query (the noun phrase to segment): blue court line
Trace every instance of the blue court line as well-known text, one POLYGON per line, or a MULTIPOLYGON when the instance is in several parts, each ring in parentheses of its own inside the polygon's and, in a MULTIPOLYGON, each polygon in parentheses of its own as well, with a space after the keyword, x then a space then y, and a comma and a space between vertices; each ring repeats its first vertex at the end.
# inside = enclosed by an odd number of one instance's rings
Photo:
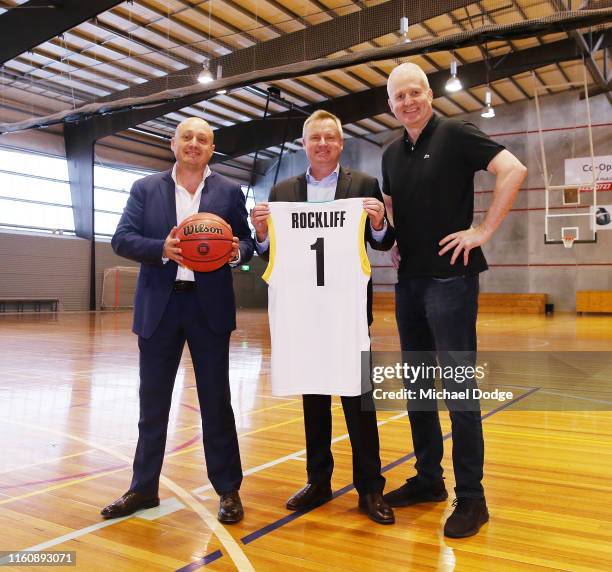
MULTIPOLYGON (((269 524, 241 538, 241 542, 246 545, 274 531, 325 504, 325 502, 311 507, 305 510, 296 511, 269 524)), ((191 572, 212 562, 220 558, 223 554, 218 550, 176 571, 177 572, 191 572)), ((505 409, 527 397, 539 390, 540 388, 536 387, 504 404, 481 416, 483 421, 489 417, 505 409)), ((415 455, 414 451, 386 465, 381 470, 382 474, 413 458, 415 455)), ((334 492, 332 498, 334 499, 347 493, 355 488, 354 484, 349 484, 344 487, 334 492)), ((448 440, 452 435, 451 431, 443 436, 443 441, 448 440)))
POLYGON ((223 556, 222 550, 217 550, 183 567, 177 570, 176 572, 191 572, 197 569, 217 560, 223 556))

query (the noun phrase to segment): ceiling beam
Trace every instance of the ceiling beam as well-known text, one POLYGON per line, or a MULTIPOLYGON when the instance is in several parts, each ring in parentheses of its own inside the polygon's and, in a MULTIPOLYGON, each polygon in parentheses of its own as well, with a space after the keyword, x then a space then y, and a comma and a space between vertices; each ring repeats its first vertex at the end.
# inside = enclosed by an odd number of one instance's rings
MULTIPOLYGON (((426 38, 407 44, 400 44, 378 49, 368 49, 338 58, 321 58, 271 69, 255 71, 214 81, 206 86, 196 83, 187 87, 176 89, 167 89, 149 96, 87 105, 71 110, 65 110, 43 117, 35 117, 24 121, 0 124, 0 133, 5 133, 47 126, 62 122, 89 121, 103 116, 129 114, 133 120, 143 116, 150 118, 179 109, 184 106, 211 98, 219 89, 236 89, 258 82, 272 82, 290 78, 296 78, 375 61, 404 58, 425 53, 463 48, 500 38, 524 38, 540 33, 552 33, 601 24, 612 16, 612 8, 578 13, 554 15, 544 21, 536 20, 494 27, 490 26, 439 38, 426 38)), ((538 46, 546 52, 553 63, 556 54, 550 54, 549 46, 554 43, 538 46)), ((525 50, 512 54, 506 54, 500 58, 521 57, 525 50)), ((573 48, 573 60, 579 51, 575 43, 569 42, 573 48)), ((141 120, 126 127, 137 125, 141 120)))
MULTIPOLYGON (((419 2, 405 2, 405 0, 389 0, 380 4, 361 10, 263 42, 254 45, 215 59, 213 66, 222 65, 224 78, 255 70, 276 67, 298 62, 317 59, 398 30, 401 16, 407 16, 412 25, 470 4, 474 0, 440 0, 427 6, 419 2)), ((109 96, 103 101, 111 101, 128 97, 141 97, 162 91, 168 85, 183 87, 192 85, 197 82, 197 77, 201 70, 201 65, 197 64, 185 69, 170 73, 166 76, 109 96)))
MULTIPOLYGON (((338 116, 344 124, 353 122, 388 111, 386 85, 304 107, 300 113, 295 113, 290 117, 288 112, 273 114, 265 120, 256 120, 219 129, 215 133, 215 146, 225 157, 236 157, 275 145, 282 141, 288 120, 287 140, 293 140, 301 136, 302 127, 305 117, 304 113, 309 114, 318 109, 324 109, 338 116)), ((488 79, 492 82, 558 62, 578 59, 582 56, 573 39, 566 39, 491 58, 489 62, 488 79)), ((487 80, 487 63, 483 61, 466 64, 460 68, 461 80, 465 89, 485 84, 487 80)), ((445 96, 444 85, 448 78, 448 72, 444 70, 427 75, 435 97, 445 96)), ((602 43, 602 47, 612 46, 612 31, 608 31, 602 43)))
POLYGON ((0 44, 0 65, 64 32, 101 13, 121 3, 121 0, 31 0, 9 10, 0 16, 0 36, 3 40, 0 44))
MULTIPOLYGON (((605 93, 609 103, 612 104, 612 94, 608 80, 603 74, 599 68, 593 56, 595 49, 590 47, 589 43, 586 38, 576 30, 572 30, 567 33, 575 42, 584 55, 584 62, 593 79, 600 89, 605 93)), ((566 11, 569 9, 565 0, 549 0, 550 4, 559 12, 566 11)))

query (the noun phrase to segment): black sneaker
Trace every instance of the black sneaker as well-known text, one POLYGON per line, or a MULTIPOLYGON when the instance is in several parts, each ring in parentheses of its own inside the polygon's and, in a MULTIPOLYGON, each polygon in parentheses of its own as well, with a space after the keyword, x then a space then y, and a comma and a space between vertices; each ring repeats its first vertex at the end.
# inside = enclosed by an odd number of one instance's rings
POLYGON ((489 515, 485 499, 460 497, 453 500, 454 511, 447 520, 444 529, 445 536, 452 538, 463 538, 472 536, 478 533, 480 529, 489 519, 489 515))
POLYGON ((403 507, 426 502, 440 502, 446 500, 448 496, 443 480, 431 483, 425 483, 416 476, 407 480, 405 484, 397 489, 388 493, 383 496, 384 500, 392 507, 403 507))

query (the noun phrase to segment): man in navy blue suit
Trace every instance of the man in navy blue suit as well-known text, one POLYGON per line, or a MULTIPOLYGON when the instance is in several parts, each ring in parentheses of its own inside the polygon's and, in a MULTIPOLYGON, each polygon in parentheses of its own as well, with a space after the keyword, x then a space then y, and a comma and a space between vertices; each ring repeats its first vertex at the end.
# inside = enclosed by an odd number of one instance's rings
POLYGON ((158 489, 166 442, 168 419, 175 377, 186 340, 192 357, 201 412, 204 449, 209 480, 220 498, 219 522, 233 523, 243 519, 243 509, 238 491, 243 477, 234 417, 231 405, 229 379, 229 346, 231 331, 235 329, 235 304, 230 267, 250 260, 254 247, 248 223, 244 195, 239 185, 210 170, 208 163, 214 151, 213 131, 205 120, 193 117, 178 124, 171 145, 177 161, 172 170, 140 179, 134 183, 125 209, 112 240, 113 249, 119 255, 141 263, 135 297, 133 331, 137 334, 140 353, 140 407, 139 436, 133 466, 133 478, 129 491, 101 511, 103 518, 116 518, 159 505, 158 489), (229 223, 233 231, 233 260, 217 270, 205 273, 192 271, 182 266, 181 250, 176 235, 177 223, 197 212, 212 212, 229 223))

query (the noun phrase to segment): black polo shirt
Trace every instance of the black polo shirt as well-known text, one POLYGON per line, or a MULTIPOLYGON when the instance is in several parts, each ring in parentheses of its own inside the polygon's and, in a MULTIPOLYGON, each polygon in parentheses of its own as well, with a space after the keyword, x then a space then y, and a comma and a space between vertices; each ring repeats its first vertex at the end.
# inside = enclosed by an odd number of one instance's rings
POLYGON ((454 265, 450 264, 453 248, 443 256, 438 256, 440 240, 451 233, 467 229, 472 225, 474 205, 474 174, 480 170, 486 170, 489 163, 504 147, 493 141, 473 124, 464 121, 444 118, 434 114, 413 146, 406 132, 385 149, 382 161, 383 193, 392 197, 394 226, 401 259, 398 277, 422 276, 447 277, 476 274, 487 269, 487 264, 480 247, 470 250, 468 267, 463 265, 463 255, 459 256, 454 265))

